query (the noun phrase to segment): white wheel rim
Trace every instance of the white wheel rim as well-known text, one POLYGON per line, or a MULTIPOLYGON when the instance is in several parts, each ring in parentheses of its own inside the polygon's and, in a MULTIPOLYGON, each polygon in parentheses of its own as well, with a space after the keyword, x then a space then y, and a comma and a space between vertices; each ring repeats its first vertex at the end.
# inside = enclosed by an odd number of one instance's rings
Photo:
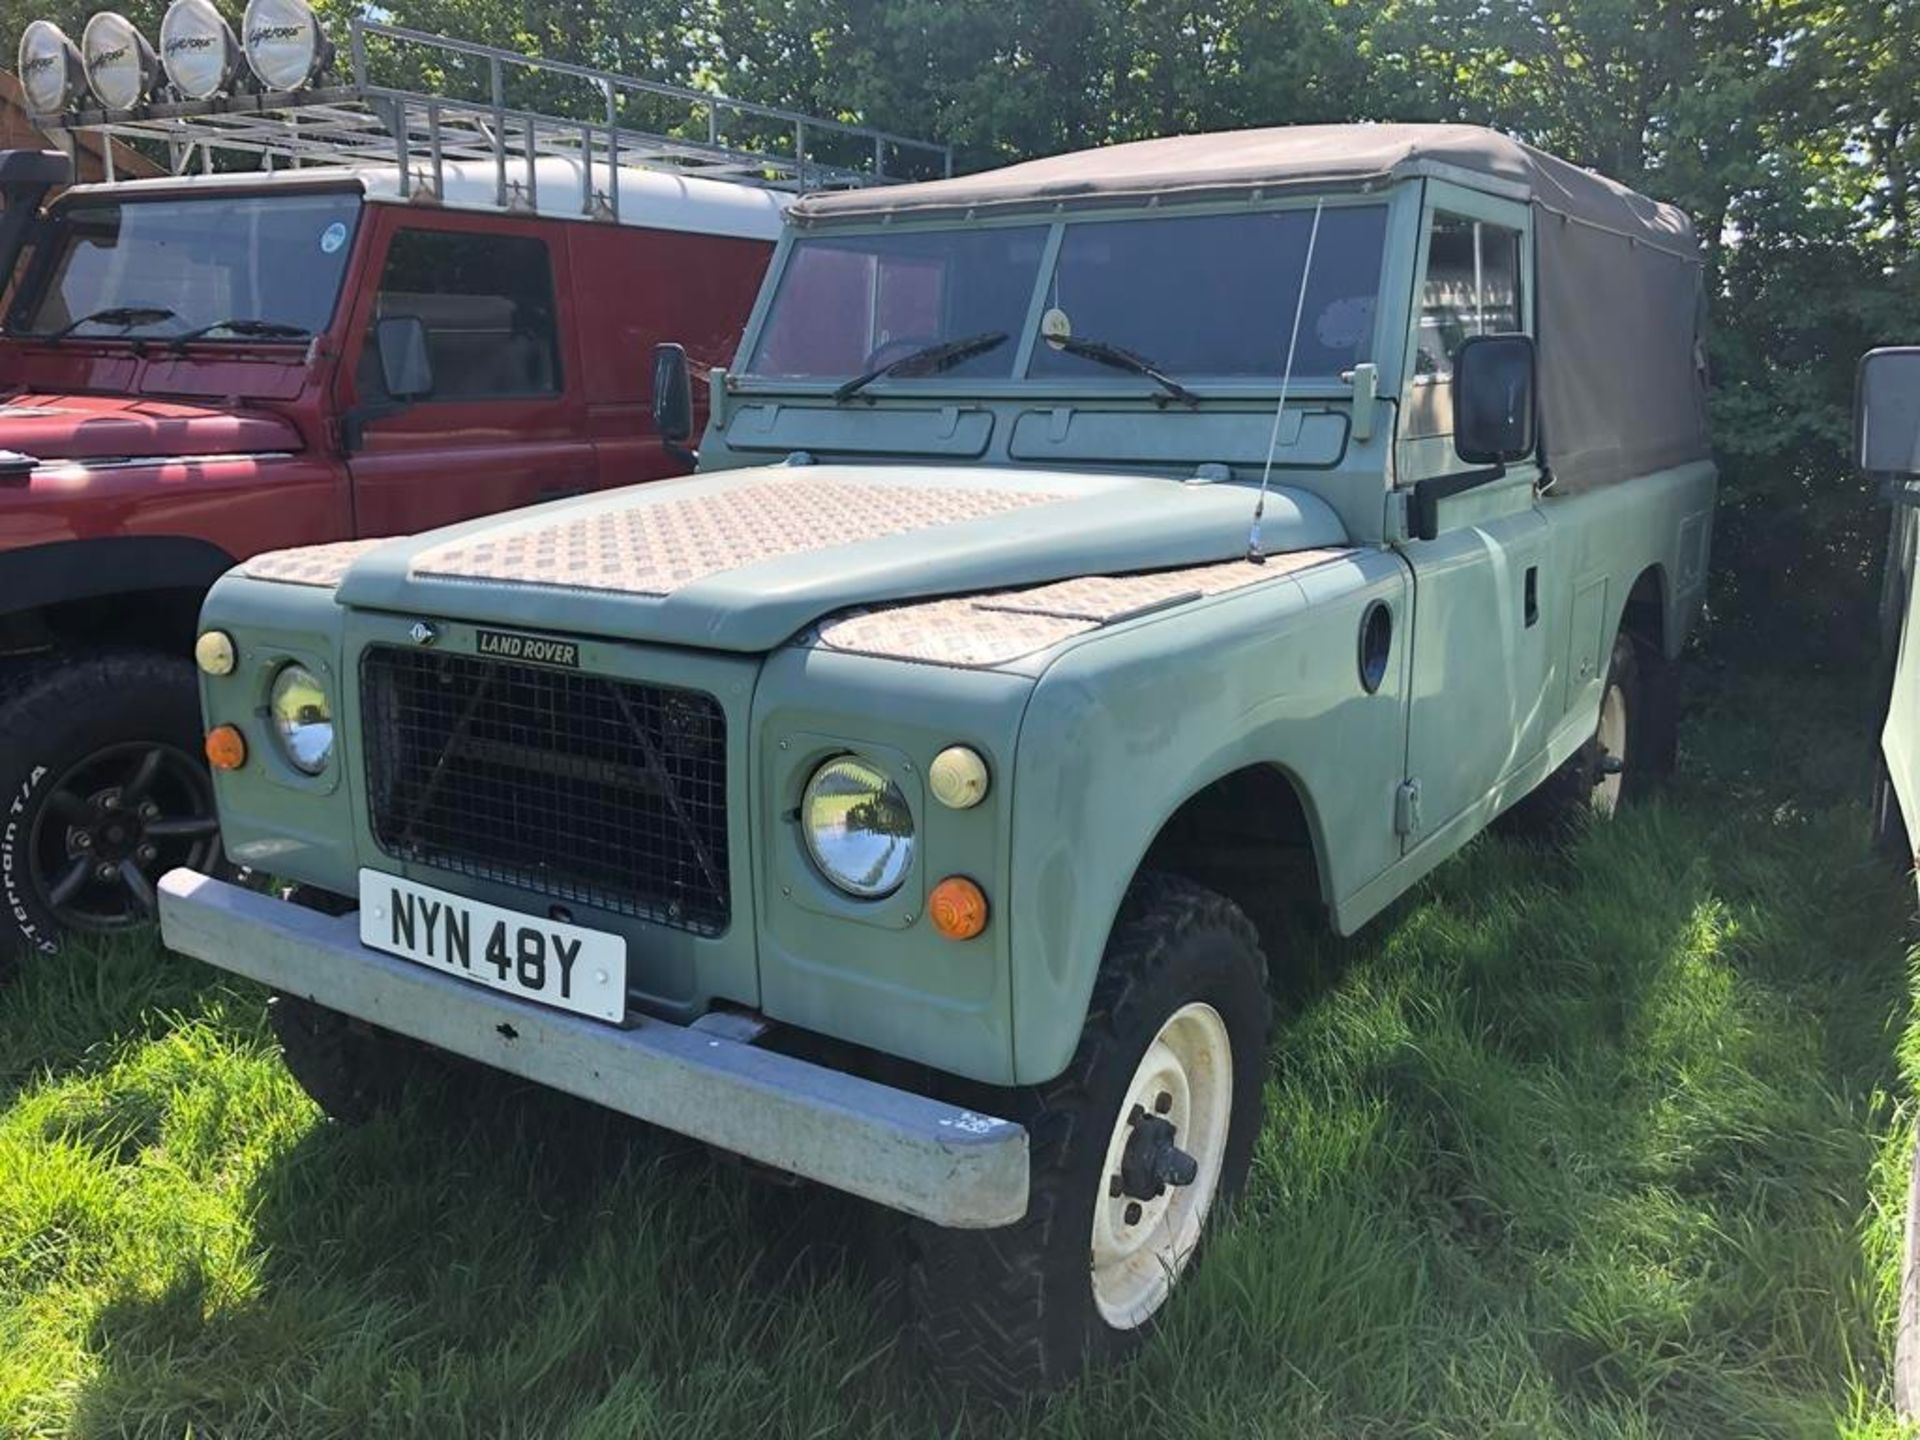
POLYGON ((1164 1024, 1139 1063, 1116 1117, 1095 1199, 1091 1243, 1092 1289, 1100 1315, 1109 1326, 1123 1331, 1140 1326, 1160 1308, 1195 1249, 1218 1187, 1231 1121, 1233 1078, 1231 1044, 1224 1021, 1211 1005, 1195 1001, 1180 1008, 1164 1024), (1143 1115, 1159 1115, 1174 1126, 1174 1143, 1198 1163, 1192 1184, 1167 1187, 1158 1197, 1141 1199, 1118 1193, 1123 1157, 1134 1134, 1136 1109, 1143 1115))
MULTIPOLYGON (((1604 765, 1610 758, 1624 764, 1627 752, 1627 707, 1623 688, 1616 684, 1609 684, 1604 694, 1596 737, 1597 763, 1604 765)), ((1593 790, 1593 807, 1602 816, 1612 816, 1619 803, 1623 779, 1623 770, 1617 766, 1600 771, 1593 790)))

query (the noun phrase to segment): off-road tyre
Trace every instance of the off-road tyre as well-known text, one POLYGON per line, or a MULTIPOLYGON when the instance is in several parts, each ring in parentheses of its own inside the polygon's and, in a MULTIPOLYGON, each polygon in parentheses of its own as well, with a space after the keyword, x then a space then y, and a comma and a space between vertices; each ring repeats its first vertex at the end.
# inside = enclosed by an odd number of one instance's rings
MULTIPOLYGON (((1616 757, 1621 765, 1615 809, 1638 803, 1661 778, 1672 771, 1677 752, 1677 679, 1663 656, 1650 661, 1643 646, 1624 630, 1614 638, 1602 701, 1602 727, 1609 698, 1617 690, 1625 711, 1626 754, 1616 757)), ((1603 764, 1609 757, 1599 729, 1570 759, 1504 815, 1502 828, 1511 833, 1555 838, 1566 834, 1582 822, 1611 813, 1598 801, 1603 764)))
POLYGON ((183 864, 211 871, 221 865, 211 786, 201 755, 201 716, 195 671, 188 659, 138 649, 65 655, 27 664, 8 676, 0 693, 0 902, 0 975, 27 952, 54 953, 63 939, 80 932, 104 933, 136 927, 152 918, 152 886, 167 869, 183 864), (116 776, 131 780, 148 754, 161 756, 145 797, 152 821, 140 822, 136 804, 124 816, 134 826, 96 854, 102 864, 131 866, 136 875, 104 882, 90 876, 60 899, 65 874, 83 858, 73 846, 80 832, 106 840, 105 820, 93 797, 117 791, 116 776), (199 827, 197 834, 147 837, 138 827, 146 823, 199 827), (115 915, 118 891, 125 891, 124 915, 115 915), (151 858, 138 858, 147 842, 153 846, 151 858))
POLYGON ((1106 1150, 1136 1068, 1165 1021, 1189 1002, 1206 1002, 1224 1019, 1231 1042, 1231 1110, 1218 1184, 1201 1233, 1210 1233, 1244 1183, 1260 1124, 1261 1094, 1272 1009, 1266 985, 1267 965, 1251 922, 1226 898, 1180 877, 1148 873, 1134 882, 1112 932, 1076 1052, 1063 1074, 1042 1086, 970 1097, 1029 1127, 1031 1181, 1027 1214, 1013 1226, 983 1231, 952 1230, 917 1221, 907 1227, 907 1301, 921 1365, 951 1394, 1011 1405, 1061 1387, 1086 1367, 1120 1361, 1144 1343, 1162 1310, 1129 1330, 1108 1324, 1095 1304, 1090 1257, 1095 1203, 1107 1189, 1106 1150))
POLYGON ((347 1125, 361 1125, 379 1114, 396 1109, 408 1091, 437 1076, 441 1069, 433 1052, 407 1038, 373 1026, 300 997, 276 992, 269 998, 268 1023, 280 1045, 286 1067, 307 1094, 329 1118, 347 1125))

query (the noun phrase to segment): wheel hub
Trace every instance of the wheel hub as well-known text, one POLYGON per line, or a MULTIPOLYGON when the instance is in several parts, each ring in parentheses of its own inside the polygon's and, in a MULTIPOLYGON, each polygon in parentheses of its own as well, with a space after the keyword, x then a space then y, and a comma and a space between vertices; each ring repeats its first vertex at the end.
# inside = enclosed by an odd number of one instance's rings
MULTIPOLYGON (((1141 1201, 1157 1200, 1171 1187, 1191 1185, 1198 1176, 1199 1164, 1195 1158, 1177 1146, 1178 1127, 1158 1114, 1149 1114, 1136 1105, 1130 1117, 1132 1132, 1122 1156, 1120 1171, 1115 1179, 1122 1195, 1141 1201)), ((1163 1093, 1155 1103, 1171 1103, 1171 1095, 1163 1093)))
POLYGON ((120 789, 113 787, 96 792, 86 800, 87 813, 78 824, 70 825, 67 834, 67 853, 74 858, 89 856, 99 863, 117 863, 130 858, 146 864, 156 857, 157 849, 148 842, 146 830, 148 821, 159 818, 158 807, 149 802, 130 808, 124 805, 120 789))
POLYGON ((62 926, 89 931, 115 930, 149 918, 156 912, 155 878, 171 865, 206 865, 215 856, 217 829, 210 790, 198 765, 183 752, 161 745, 134 743, 98 751, 74 764, 49 788, 35 821, 32 857, 34 879, 47 906, 62 926))
POLYGON ((1115 1119, 1107 1149, 1103 1188, 1095 1200, 1090 1249, 1090 1269, 1095 1303, 1105 1322, 1119 1329, 1134 1329, 1158 1310, 1194 1248, 1219 1181, 1229 1132, 1233 1084, 1231 1048, 1224 1022, 1211 1006, 1195 1001, 1180 1008, 1168 1019, 1142 1056, 1115 1119))

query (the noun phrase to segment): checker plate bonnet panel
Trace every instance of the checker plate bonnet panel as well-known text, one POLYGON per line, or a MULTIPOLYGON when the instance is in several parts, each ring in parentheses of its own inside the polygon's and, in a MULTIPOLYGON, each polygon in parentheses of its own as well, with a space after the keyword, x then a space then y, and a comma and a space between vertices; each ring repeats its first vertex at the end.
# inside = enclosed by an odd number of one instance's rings
POLYGON ((819 627, 814 642, 828 649, 961 668, 985 668, 1023 658, 1090 631, 1169 606, 1280 579, 1350 553, 1340 549, 1312 549, 1269 557, 1263 565, 1242 561, 1142 574, 1080 577, 1023 590, 936 600, 861 611, 830 619, 819 627))
POLYGON ((806 478, 777 478, 709 494, 620 510, 565 517, 536 528, 438 545, 416 556, 411 570, 417 576, 559 586, 663 597, 707 577, 781 557, 894 536, 1056 501, 1059 497, 1041 492, 854 483, 806 478))
MULTIPOLYGON (((379 547, 351 564, 335 595, 340 604, 424 618, 745 653, 765 653, 835 613, 943 596, 1029 589, 1079 577, 1160 571, 1231 561, 1244 555, 1254 498, 1248 485, 1183 483, 1177 479, 1004 467, 799 465, 730 470, 612 491, 486 519, 379 547)), ((1263 530, 1274 552, 1348 543, 1330 506, 1309 493, 1272 488, 1263 530)), ((1089 603, 1069 592, 1050 603, 1089 603)))

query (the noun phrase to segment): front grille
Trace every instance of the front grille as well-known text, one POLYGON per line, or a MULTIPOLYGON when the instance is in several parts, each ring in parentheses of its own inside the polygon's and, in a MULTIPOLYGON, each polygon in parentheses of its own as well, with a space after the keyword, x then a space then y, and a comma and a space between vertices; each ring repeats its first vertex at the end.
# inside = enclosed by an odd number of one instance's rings
POLYGON ((374 838, 387 855, 712 936, 725 929, 729 918, 725 717, 717 700, 707 693, 487 658, 374 645, 361 657, 363 744, 374 838))

